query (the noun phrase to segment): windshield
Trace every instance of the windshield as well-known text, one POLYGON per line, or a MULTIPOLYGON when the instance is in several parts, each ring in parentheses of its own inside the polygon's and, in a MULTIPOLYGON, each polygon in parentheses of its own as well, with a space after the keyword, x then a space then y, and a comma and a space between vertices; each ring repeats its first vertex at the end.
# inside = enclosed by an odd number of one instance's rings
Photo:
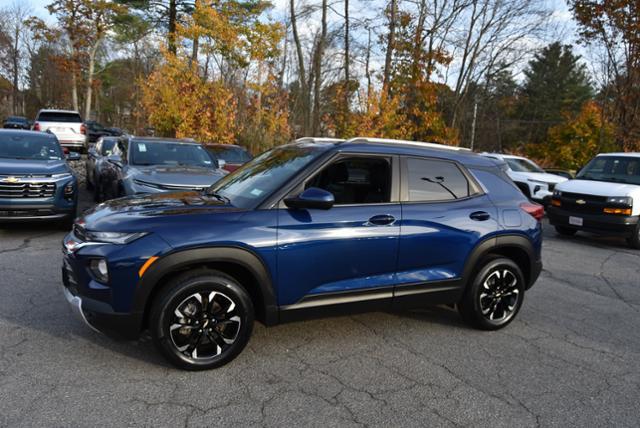
POLYGON ((8 117, 7 117, 6 121, 17 122, 23 123, 27 123, 27 119, 24 117, 14 116, 10 116, 8 117))
POLYGON ((0 137, 0 158, 18 159, 39 160, 61 160, 63 157, 59 144, 54 140, 49 138, 25 137, 0 137))
POLYGON ((62 122, 69 123, 82 122, 80 115, 78 113, 56 112, 41 112, 38 116, 37 121, 44 122, 62 122))
POLYGON ((104 139, 102 143, 102 149, 101 147, 102 153, 100 153, 104 156, 107 156, 112 154, 114 146, 115 146, 116 140, 112 139, 104 139))
POLYGON ((211 154, 218 159, 222 159, 229 163, 244 163, 252 159, 248 152, 241 148, 237 147, 207 147, 211 154))
POLYGON ((208 193, 214 193, 229 199, 233 205, 242 208, 251 208, 268 196, 283 185, 307 165, 327 150, 330 145, 321 145, 316 144, 303 146, 286 146, 273 149, 255 158, 233 173, 228 175, 216 183, 209 189, 208 193))
POLYGON ((631 184, 640 185, 640 157, 622 156, 598 156, 590 161, 576 176, 577 179, 624 183, 631 184))
POLYGON ((211 168, 214 164, 210 156, 202 146, 194 144, 175 143, 159 141, 146 142, 140 141, 131 141, 130 160, 132 165, 167 165, 194 166, 211 168))
POLYGON ((527 159, 509 158, 505 158, 506 162, 512 171, 519 172, 529 172, 544 173, 544 170, 537 165, 533 162, 527 159))

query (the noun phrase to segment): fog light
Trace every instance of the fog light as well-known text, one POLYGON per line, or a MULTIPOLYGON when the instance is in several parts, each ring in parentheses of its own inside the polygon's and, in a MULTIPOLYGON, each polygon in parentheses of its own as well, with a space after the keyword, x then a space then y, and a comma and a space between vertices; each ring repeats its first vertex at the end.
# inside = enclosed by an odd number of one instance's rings
POLYGON ((73 182, 69 182, 64 188, 64 194, 65 198, 68 198, 73 197, 75 189, 74 188, 73 182))
POLYGON ((90 261, 89 268, 96 280, 103 283, 107 283, 109 279, 109 275, 107 261, 102 258, 98 259, 93 259, 90 261))

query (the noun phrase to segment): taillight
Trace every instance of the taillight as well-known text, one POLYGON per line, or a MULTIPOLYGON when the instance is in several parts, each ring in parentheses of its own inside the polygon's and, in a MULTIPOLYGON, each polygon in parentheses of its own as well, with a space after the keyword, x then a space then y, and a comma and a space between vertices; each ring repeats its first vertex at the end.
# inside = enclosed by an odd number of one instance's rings
POLYGON ((34 131, 40 131, 40 124, 37 122, 35 122, 33 127, 34 131))
POLYGON ((520 208, 528 214, 530 215, 538 221, 542 221, 544 214, 544 207, 540 204, 529 202, 524 202, 520 204, 520 208))
POLYGON ((85 124, 81 124, 80 130, 81 134, 86 135, 86 128, 85 124))

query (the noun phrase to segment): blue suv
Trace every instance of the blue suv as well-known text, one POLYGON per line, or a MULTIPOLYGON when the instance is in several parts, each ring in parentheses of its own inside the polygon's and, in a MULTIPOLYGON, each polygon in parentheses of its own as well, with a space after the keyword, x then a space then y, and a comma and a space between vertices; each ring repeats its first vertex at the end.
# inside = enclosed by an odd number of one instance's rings
POLYGON ((525 291, 533 285, 541 270, 541 206, 529 202, 506 175, 503 163, 460 149, 425 143, 357 138, 346 141, 305 138, 262 154, 204 191, 141 195, 105 202, 80 218, 64 241, 63 291, 77 314, 94 329, 134 339, 147 328, 159 351, 177 367, 194 370, 212 368, 230 362, 247 345, 255 318, 267 325, 313 316, 343 313, 417 308, 435 304, 455 304, 466 322, 487 331, 503 327, 512 321, 522 305, 525 291))
POLYGON ((51 133, 2 129, 0 133, 0 222, 31 221, 57 221, 66 231, 70 229, 76 214, 78 194, 77 178, 66 160, 79 160, 80 156, 76 153, 65 156, 56 136, 51 133))

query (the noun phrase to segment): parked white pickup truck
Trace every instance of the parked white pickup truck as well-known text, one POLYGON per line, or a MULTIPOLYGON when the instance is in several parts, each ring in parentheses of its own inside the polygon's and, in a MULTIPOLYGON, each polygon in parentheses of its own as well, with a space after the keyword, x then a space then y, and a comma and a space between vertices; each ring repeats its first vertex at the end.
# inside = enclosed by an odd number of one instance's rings
POLYGON ((610 235, 624 236, 631 248, 640 249, 640 153, 608 153, 596 155, 577 175, 575 179, 560 184, 556 187, 548 212, 549 220, 559 234, 569 236, 581 231, 610 235))
POLYGON ((43 109, 38 112, 33 125, 33 130, 53 133, 58 139, 62 147, 82 151, 86 151, 87 134, 86 128, 78 111, 43 109))

